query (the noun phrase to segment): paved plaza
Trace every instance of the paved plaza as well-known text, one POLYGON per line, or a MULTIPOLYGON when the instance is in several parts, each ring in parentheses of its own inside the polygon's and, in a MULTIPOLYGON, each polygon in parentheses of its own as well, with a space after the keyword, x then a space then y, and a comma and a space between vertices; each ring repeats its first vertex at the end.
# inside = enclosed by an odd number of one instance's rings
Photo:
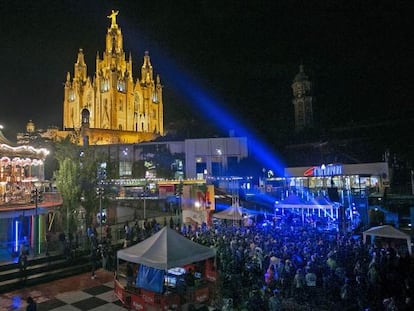
POLYGON ((66 311, 108 311, 125 310, 113 291, 113 273, 101 269, 97 270, 97 279, 91 279, 90 273, 86 273, 58 280, 48 283, 42 284, 3 294, 0 295, 0 311, 16 310, 21 311, 26 310, 27 303, 26 302, 27 297, 32 297, 36 302, 38 307, 38 311, 53 311, 57 310, 66 311))

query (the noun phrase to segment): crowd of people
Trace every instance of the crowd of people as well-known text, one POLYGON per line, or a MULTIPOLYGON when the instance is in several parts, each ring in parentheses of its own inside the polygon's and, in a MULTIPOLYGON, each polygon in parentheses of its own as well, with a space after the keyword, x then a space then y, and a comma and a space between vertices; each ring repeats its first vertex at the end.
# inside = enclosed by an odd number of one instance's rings
MULTIPOLYGON (((254 223, 247 227, 240 224, 222 223, 211 226, 178 225, 171 219, 162 225, 153 220, 145 223, 144 227, 126 223, 124 227, 125 235, 125 247, 137 243, 147 238, 164 226, 168 225, 195 242, 217 249, 216 265, 220 276, 220 301, 232 301, 233 310, 261 310, 266 311, 287 310, 412 310, 414 306, 414 262, 406 247, 384 240, 377 240, 375 244, 363 244, 360 232, 341 233, 337 230, 321 230, 305 223, 293 222, 288 216, 269 221, 254 223)), ((92 249, 100 249, 95 244, 92 249)))
POLYGON ((288 309, 324 310, 413 310, 414 288, 414 270, 413 259, 406 248, 393 245, 390 241, 374 244, 364 245, 360 234, 353 232, 342 234, 337 231, 318 230, 306 224, 292 224, 287 217, 277 221, 267 222, 263 225, 257 224, 247 227, 221 224, 210 228, 203 226, 197 229, 182 228, 182 233, 194 241, 217 249, 217 266, 223 281, 221 292, 222 296, 231 299, 234 307, 240 310, 267 310, 271 311, 288 309))

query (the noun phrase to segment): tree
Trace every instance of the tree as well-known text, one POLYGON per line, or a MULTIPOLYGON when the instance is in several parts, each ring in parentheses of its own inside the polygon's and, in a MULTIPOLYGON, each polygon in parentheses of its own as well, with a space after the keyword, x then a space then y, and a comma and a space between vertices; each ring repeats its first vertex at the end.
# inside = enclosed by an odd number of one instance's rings
POLYGON ((54 173, 54 177, 56 181, 56 185, 63 198, 62 215, 65 215, 66 231, 69 233, 72 229, 74 223, 70 220, 73 219, 73 212, 78 206, 80 200, 80 196, 79 173, 79 163, 73 159, 69 157, 65 157, 59 161, 59 169, 54 173))
POLYGON ((93 215, 97 215, 96 214, 99 204, 96 192, 96 188, 99 182, 98 177, 98 167, 105 160, 100 156, 95 156, 93 150, 89 147, 83 147, 82 151, 82 155, 80 158, 80 182, 82 194, 82 204, 85 209, 86 216, 85 214, 87 224, 91 224, 93 215))

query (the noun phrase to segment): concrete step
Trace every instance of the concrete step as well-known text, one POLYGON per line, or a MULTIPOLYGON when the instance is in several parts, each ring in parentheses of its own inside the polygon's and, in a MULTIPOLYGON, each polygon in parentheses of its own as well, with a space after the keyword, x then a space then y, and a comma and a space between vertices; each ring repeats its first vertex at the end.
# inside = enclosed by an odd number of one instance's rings
POLYGON ((63 257, 63 255, 41 258, 33 260, 29 260, 26 270, 24 273, 20 271, 18 264, 9 264, 7 270, 3 269, 0 272, 0 293, 8 292, 15 289, 30 285, 38 284, 61 278, 67 276, 82 273, 91 269, 91 264, 89 258, 89 254, 78 254, 78 255, 69 260, 63 257))

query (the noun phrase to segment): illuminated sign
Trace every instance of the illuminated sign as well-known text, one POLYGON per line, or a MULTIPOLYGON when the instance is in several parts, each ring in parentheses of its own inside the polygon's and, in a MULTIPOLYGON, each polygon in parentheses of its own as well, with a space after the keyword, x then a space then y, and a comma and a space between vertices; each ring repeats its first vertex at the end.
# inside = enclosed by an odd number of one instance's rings
POLYGON ((342 175, 342 165, 324 165, 320 166, 316 166, 306 169, 303 176, 308 177, 314 176, 313 177, 325 176, 342 175))

